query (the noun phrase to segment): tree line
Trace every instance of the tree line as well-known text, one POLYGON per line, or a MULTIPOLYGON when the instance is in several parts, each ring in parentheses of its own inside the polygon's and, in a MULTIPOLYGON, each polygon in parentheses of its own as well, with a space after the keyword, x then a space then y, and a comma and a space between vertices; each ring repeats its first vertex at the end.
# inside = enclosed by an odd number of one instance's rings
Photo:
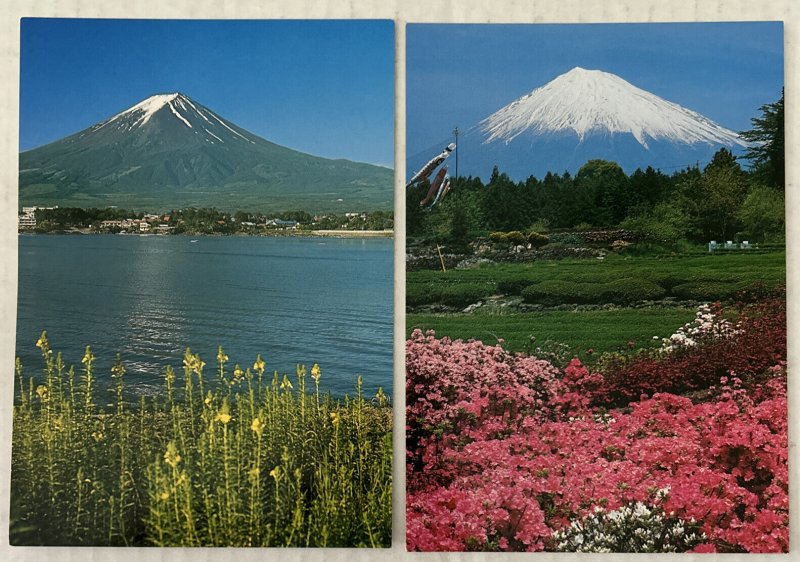
MULTIPOLYGON (((241 211, 231 212, 221 211, 215 208, 186 208, 158 214, 158 219, 152 222, 169 226, 173 234, 190 233, 221 234, 231 234, 239 232, 247 232, 257 225, 262 225, 271 219, 296 222, 301 229, 335 229, 372 230, 392 229, 393 225, 393 213, 389 211, 378 211, 366 213, 328 214, 313 215, 305 211, 289 211, 266 214, 241 211)), ((53 232, 72 228, 101 230, 103 221, 120 221, 128 219, 142 220, 149 216, 145 213, 111 207, 99 208, 56 207, 47 209, 39 209, 35 212, 37 232, 53 232)))

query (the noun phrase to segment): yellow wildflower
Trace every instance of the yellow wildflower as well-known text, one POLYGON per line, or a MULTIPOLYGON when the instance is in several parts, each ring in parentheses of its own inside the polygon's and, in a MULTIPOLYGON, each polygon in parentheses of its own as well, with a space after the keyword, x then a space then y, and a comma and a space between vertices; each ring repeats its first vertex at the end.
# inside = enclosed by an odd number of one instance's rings
POLYGON ((39 385, 36 389, 36 393, 40 400, 46 400, 48 395, 48 389, 46 385, 39 385))
POLYGON ((204 398, 204 403, 206 406, 210 406, 212 403, 213 399, 212 395, 210 391, 208 391, 205 400, 204 398))
POLYGON ((43 331, 41 335, 38 339, 36 343, 36 347, 42 349, 47 345, 46 332, 47 331, 43 331))
POLYGON ((258 375, 263 375, 265 368, 265 363, 259 354, 256 359, 253 365, 253 368, 260 374, 258 375))
POLYGON ((260 471, 258 467, 254 467, 248 473, 249 478, 252 480, 256 482, 260 475, 260 471))
POLYGON ((277 481, 280 479, 281 475, 281 471, 279 466, 277 466, 272 470, 270 471, 269 475, 275 479, 277 481))
POLYGON ((116 363, 111 367, 112 375, 114 378, 118 378, 122 377, 125 373, 126 371, 124 367, 121 363, 116 363))
POLYGON ((205 366, 205 362, 200 359, 199 355, 192 354, 189 348, 187 348, 184 358, 183 363, 184 367, 189 370, 201 376, 203 367, 205 366))
POLYGON ((214 421, 219 421, 223 424, 227 424, 231 421, 231 417, 230 412, 228 399, 225 397, 221 408, 214 419, 214 421))
POLYGON ((227 362, 229 358, 228 355, 224 354, 224 352, 222 346, 218 346, 217 362, 222 363, 227 362))
POLYGON ((159 499, 163 501, 166 501, 170 496, 171 495, 167 492, 163 492, 159 495, 159 499))
POLYGON ((236 380, 240 379, 244 376, 244 371, 242 370, 238 364, 236 364, 236 365, 233 372, 234 378, 236 380))
POLYGON ((338 427, 341 421, 341 417, 338 412, 331 412, 330 415, 333 425, 338 427))
POLYGON ((253 419, 250 429, 254 432, 260 437, 263 433, 264 425, 258 417, 257 417, 253 419))
POLYGON ((174 441, 169 441, 164 457, 165 462, 174 468, 181 461, 181 457, 178 453, 176 445, 174 441))
POLYGON ((102 441, 104 437, 103 433, 98 431, 99 432, 94 432, 93 431, 92 436, 97 442, 102 441))
POLYGON ((280 386, 281 389, 292 389, 293 387, 292 383, 291 382, 288 378, 285 374, 282 382, 280 386))
POLYGON ((319 380, 321 376, 321 370, 318 364, 314 363, 311 370, 311 375, 315 382, 319 382, 319 380))
POLYGON ((82 363, 85 364, 89 364, 94 360, 94 356, 89 346, 88 347, 87 345, 85 354, 82 359, 82 363))

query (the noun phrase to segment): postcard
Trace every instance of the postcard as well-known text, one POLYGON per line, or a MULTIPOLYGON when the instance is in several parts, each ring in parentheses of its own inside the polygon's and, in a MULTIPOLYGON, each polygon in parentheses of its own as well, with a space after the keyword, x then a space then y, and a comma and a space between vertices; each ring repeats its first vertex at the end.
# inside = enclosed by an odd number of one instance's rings
POLYGON ((788 485, 783 29, 781 22, 612 24, 414 24, 407 27, 406 327, 407 549, 415 551, 729 552, 789 552, 788 485))
POLYGON ((21 23, 19 197, 19 280, 11 490, 10 540, 13 545, 387 547, 391 545, 394 81, 394 25, 392 21, 23 19, 21 23))

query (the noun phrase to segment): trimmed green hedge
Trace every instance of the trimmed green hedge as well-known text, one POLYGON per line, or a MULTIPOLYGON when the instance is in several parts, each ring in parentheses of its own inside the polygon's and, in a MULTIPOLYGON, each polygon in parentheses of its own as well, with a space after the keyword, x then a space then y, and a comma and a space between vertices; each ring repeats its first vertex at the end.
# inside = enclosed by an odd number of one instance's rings
POLYGON ((493 294, 496 289, 496 285, 492 283, 465 283, 447 284, 428 283, 408 285, 406 289, 406 305, 411 306, 417 306, 431 304, 440 304, 459 307, 475 303, 493 294))
POLYGON ((494 286, 485 284, 459 284, 455 285, 447 285, 443 287, 441 295, 441 303, 450 306, 466 306, 477 302, 493 294, 494 292, 494 286))
POLYGON ((498 281, 497 286, 498 292, 507 295, 520 295, 525 288, 539 282, 530 275, 522 275, 520 276, 512 276, 498 281))
POLYGON ((550 306, 561 304, 604 304, 609 303, 625 305, 646 300, 654 300, 662 298, 667 292, 657 284, 641 279, 632 279, 628 278, 602 283, 583 283, 568 281, 546 281, 524 288, 521 293, 526 303, 550 306))
POLYGON ((417 306, 435 303, 440 301, 441 297, 442 285, 437 283, 427 282, 429 283, 407 284, 406 289, 406 304, 410 306, 417 306))
POLYGON ((734 299, 741 290, 753 284, 745 282, 734 283, 730 282, 708 281, 694 282, 681 284, 672 288, 672 295, 679 299, 688 300, 709 301, 734 299))
POLYGON ((577 283, 569 281, 547 280, 527 287, 521 291, 521 293, 525 302, 535 304, 542 304, 548 306, 552 306, 567 303, 571 304, 586 303, 591 292, 596 288, 596 284, 586 283, 577 283))
POLYGON ((641 301, 662 299, 665 296, 666 290, 658 284, 639 278, 625 278, 601 284, 598 283, 600 303, 630 304, 641 301))

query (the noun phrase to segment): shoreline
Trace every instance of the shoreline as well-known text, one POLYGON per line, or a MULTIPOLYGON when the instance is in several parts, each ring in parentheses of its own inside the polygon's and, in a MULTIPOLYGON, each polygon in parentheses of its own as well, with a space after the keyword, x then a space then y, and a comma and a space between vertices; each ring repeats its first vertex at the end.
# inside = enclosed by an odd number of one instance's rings
POLYGON ((203 237, 207 236, 218 237, 228 236, 233 237, 239 236, 260 237, 317 237, 340 238, 394 238, 394 230, 310 230, 263 232, 238 232, 230 234, 213 233, 186 232, 174 234, 139 233, 124 233, 94 232, 89 229, 76 229, 46 232, 18 231, 18 235, 101 235, 124 236, 176 236, 203 237))

